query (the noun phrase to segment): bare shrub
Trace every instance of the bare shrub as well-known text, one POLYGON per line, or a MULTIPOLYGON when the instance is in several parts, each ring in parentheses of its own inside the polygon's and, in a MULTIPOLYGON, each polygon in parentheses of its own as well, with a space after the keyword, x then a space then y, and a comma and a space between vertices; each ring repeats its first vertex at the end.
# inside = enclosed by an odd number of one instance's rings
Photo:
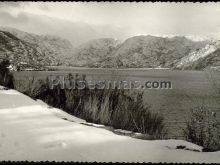
MULTIPOLYGON (((118 128, 141 133, 153 135, 156 138, 163 138, 165 135, 164 118, 160 114, 150 111, 150 107, 144 105, 143 98, 143 92, 138 92, 130 90, 124 89, 114 89, 110 88, 106 89, 90 89, 87 87, 83 89, 61 89, 60 86, 55 86, 53 90, 49 89, 48 83, 42 84, 38 93, 35 98, 41 99, 49 104, 49 105, 61 108, 69 113, 86 120, 90 122, 102 124, 118 128)), ((74 79, 79 80, 85 79, 85 76, 73 76, 69 74, 68 76, 72 76, 74 79)))
POLYGON ((183 133, 186 139, 187 140, 204 147, 204 151, 213 151, 220 150, 220 128, 219 115, 217 110, 220 108, 220 87, 219 80, 217 80, 215 76, 213 71, 207 71, 205 76, 210 84, 210 89, 213 93, 213 103, 216 103, 217 107, 213 107, 213 105, 207 105, 207 103, 196 98, 190 98, 195 106, 196 107, 192 108, 186 120, 186 126, 183 130, 183 133))
POLYGON ((191 113, 189 114, 189 118, 187 122, 186 123, 186 127, 184 130, 184 136, 185 134, 187 140, 204 147, 204 151, 215 151, 220 149, 220 122, 217 120, 216 115, 215 113, 211 111, 207 108, 203 106, 200 106, 196 108, 191 110, 191 113))

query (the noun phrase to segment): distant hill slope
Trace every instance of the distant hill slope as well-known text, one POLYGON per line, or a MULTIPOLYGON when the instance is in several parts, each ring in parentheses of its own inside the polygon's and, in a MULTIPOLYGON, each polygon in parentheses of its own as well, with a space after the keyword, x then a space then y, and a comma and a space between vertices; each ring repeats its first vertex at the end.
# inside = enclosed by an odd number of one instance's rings
MULTIPOLYGON (((70 42, 64 39, 58 38, 60 37, 45 35, 37 35, 29 33, 24 32, 13 28, 5 28, 1 27, 0 30, 8 32, 12 34, 21 40, 32 45, 43 57, 45 59, 50 59, 49 65, 56 65, 65 64, 65 60, 64 62, 65 57, 69 57, 73 51, 73 47, 70 42)), ((49 64, 47 63, 46 63, 44 64, 49 64)))
POLYGON ((193 51, 202 47, 205 46, 205 42, 195 42, 188 39, 184 37, 180 37, 166 38, 151 36, 147 35, 149 36, 137 36, 127 39, 119 48, 116 52, 114 56, 121 62, 122 66, 129 67, 173 67, 174 64, 181 58, 193 51))
POLYGON ((77 49, 75 49, 74 53, 72 57, 73 57, 70 61, 70 65, 77 66, 96 67, 111 67, 114 65, 110 62, 112 62, 112 58, 113 54, 116 50, 117 46, 121 43, 119 41, 111 38, 100 38, 102 39, 93 40, 89 41, 84 44, 80 45, 77 49))
POLYGON ((91 41, 81 45, 77 50, 74 55, 74 62, 70 64, 75 66, 100 67, 109 67, 127 68, 135 67, 133 68, 148 67, 173 67, 182 58, 192 52, 204 47, 208 43, 204 41, 196 42, 192 41, 184 37, 180 37, 166 38, 151 36, 136 36, 126 40, 125 42, 121 43, 113 39, 99 39, 91 41))
POLYGON ((190 67, 188 68, 191 69, 195 69, 200 70, 211 67, 218 67, 219 69, 220 65, 220 48, 219 48, 216 50, 208 56, 207 56, 204 58, 202 58, 197 61, 190 67))
POLYGON ((50 64, 51 60, 49 58, 45 58, 41 53, 40 54, 35 46, 36 45, 31 44, 21 40, 15 36, 8 32, 2 31, 0 31, 0 59, 7 59, 11 61, 15 65, 21 62, 23 62, 27 63, 31 65, 46 65, 50 64))
POLYGON ((184 57, 176 64, 175 68, 188 69, 195 69, 199 70, 204 69, 208 67, 215 67, 220 66, 220 41, 215 41, 213 42, 207 44, 207 45, 200 49, 190 53, 190 54, 184 57))

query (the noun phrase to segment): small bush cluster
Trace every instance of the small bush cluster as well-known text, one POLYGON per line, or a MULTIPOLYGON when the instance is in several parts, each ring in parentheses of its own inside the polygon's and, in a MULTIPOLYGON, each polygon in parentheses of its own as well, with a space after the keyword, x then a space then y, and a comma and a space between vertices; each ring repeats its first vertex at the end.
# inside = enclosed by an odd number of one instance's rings
POLYGON ((215 151, 220 149, 220 122, 218 121, 215 113, 211 111, 207 108, 203 106, 199 106, 191 111, 188 121, 186 123, 186 129, 184 129, 184 136, 185 134, 187 140, 204 147, 204 151, 215 151))

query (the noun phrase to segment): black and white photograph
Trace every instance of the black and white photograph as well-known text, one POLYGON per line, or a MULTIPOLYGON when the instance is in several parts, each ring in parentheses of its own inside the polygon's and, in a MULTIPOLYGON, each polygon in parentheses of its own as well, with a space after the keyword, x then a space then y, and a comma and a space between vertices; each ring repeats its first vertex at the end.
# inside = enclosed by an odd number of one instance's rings
POLYGON ((36 2, 32 1, 8 2, 0 2, 0 161, 71 162, 80 162, 163 163, 220 163, 220 2, 205 2, 201 3, 185 2, 104 2, 36 2))

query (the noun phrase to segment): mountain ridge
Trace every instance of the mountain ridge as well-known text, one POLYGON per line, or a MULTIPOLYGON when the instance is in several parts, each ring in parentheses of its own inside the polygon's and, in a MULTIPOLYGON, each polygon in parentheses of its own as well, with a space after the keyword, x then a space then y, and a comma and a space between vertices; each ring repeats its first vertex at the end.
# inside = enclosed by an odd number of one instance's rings
POLYGON ((50 65, 54 65, 65 64, 65 61, 61 60, 64 58, 62 57, 70 56, 73 49, 73 47, 69 41, 61 38, 57 36, 45 35, 39 35, 25 32, 14 28, 10 28, 0 27, 0 31, 1 30, 8 32, 12 34, 24 42, 28 43, 34 46, 37 50, 44 58, 48 58, 52 60, 51 61, 49 64, 50 65))
POLYGON ((201 70, 213 66, 215 67, 220 65, 220 41, 193 41, 183 36, 163 37, 148 35, 134 36, 127 39, 123 42, 113 38, 102 38, 91 40, 79 45, 77 48, 74 48, 68 40, 56 36, 31 34, 23 31, 12 28, 6 28, 0 27, 0 35, 1 39, 0 56, 2 58, 7 58, 16 63, 25 61, 34 65, 48 66, 57 66, 61 65, 65 66, 86 67, 115 68, 160 68, 183 69, 196 69, 201 70))

